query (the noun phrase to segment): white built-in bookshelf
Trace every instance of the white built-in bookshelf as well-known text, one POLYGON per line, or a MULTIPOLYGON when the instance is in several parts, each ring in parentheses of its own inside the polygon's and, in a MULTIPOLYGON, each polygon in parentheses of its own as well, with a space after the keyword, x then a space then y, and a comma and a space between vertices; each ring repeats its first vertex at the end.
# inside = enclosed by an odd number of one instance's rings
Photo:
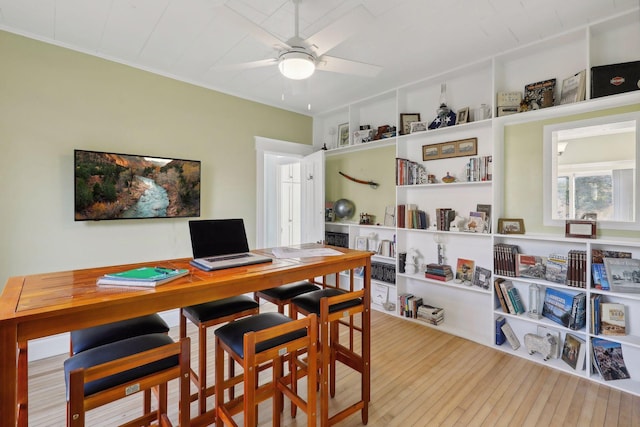
MULTIPOLYGON (((585 113, 593 113, 610 108, 640 104, 640 91, 594 99, 590 95, 590 67, 640 60, 640 10, 599 22, 446 72, 318 115, 314 117, 314 145, 318 150, 326 143, 328 156, 336 156, 394 145, 396 156, 423 164, 439 183, 396 186, 395 199, 386 202, 390 205, 413 204, 426 211, 431 223, 435 217, 435 208, 451 208, 464 217, 476 209, 477 204, 492 205, 491 225, 493 233, 426 230, 332 222, 325 223, 326 230, 348 234, 348 247, 355 248, 359 237, 375 236, 374 240, 393 240, 397 253, 416 250, 419 256, 418 263, 422 265, 437 262, 437 241, 444 245, 445 262, 455 270, 458 258, 474 259, 475 265, 494 270, 493 248, 496 243, 516 244, 522 253, 541 256, 578 249, 591 253, 592 248, 633 252, 633 258, 640 258, 640 242, 621 239, 577 239, 564 237, 564 230, 546 235, 504 235, 495 233, 498 219, 503 216, 505 205, 505 183, 510 177, 504 175, 504 135, 506 126, 585 113), (366 124, 374 128, 383 125, 400 127, 399 118, 401 113, 420 113, 422 122, 435 119, 442 83, 446 83, 446 103, 455 110, 470 107, 471 122, 464 124, 357 144, 353 144, 353 132, 350 146, 336 147, 336 128, 348 122, 351 132, 366 124), (555 100, 560 99, 562 79, 587 69, 586 101, 496 118, 496 92, 521 91, 529 83, 556 78, 555 100), (463 182, 468 156, 422 161, 422 146, 477 137, 478 156, 493 156, 493 180, 479 182, 463 182), (480 120, 474 113, 484 103, 492 110, 492 117, 480 120), (441 179, 448 171, 458 179, 453 183, 442 183, 441 179)), ((501 277, 494 272, 489 289, 449 281, 443 282, 426 278, 421 268, 415 273, 401 273, 396 257, 385 257, 375 254, 372 260, 396 266, 396 283, 372 280, 372 308, 400 317, 398 296, 409 293, 422 297, 425 303, 444 308, 446 321, 438 326, 421 323, 539 363, 640 395, 640 294, 607 292, 591 287, 590 256, 587 256, 587 287, 579 290, 587 295, 587 326, 575 332, 545 318, 538 319, 503 313, 493 289, 493 279, 501 277), (628 336, 603 337, 621 343, 626 364, 631 376, 630 380, 605 381, 590 369, 590 339, 596 335, 591 328, 590 298, 601 293, 605 301, 625 303, 629 312, 628 336), (538 324, 560 331, 563 340, 567 332, 579 336, 587 343, 587 368, 575 370, 560 359, 543 360, 540 354, 529 355, 524 346, 524 334, 536 332, 538 324), (504 315, 523 345, 517 351, 507 344, 495 346, 495 319, 504 315), (384 302, 395 303, 394 309, 384 302)), ((530 283, 537 283, 541 288, 576 289, 544 280, 504 277, 515 284, 527 307, 530 283)))

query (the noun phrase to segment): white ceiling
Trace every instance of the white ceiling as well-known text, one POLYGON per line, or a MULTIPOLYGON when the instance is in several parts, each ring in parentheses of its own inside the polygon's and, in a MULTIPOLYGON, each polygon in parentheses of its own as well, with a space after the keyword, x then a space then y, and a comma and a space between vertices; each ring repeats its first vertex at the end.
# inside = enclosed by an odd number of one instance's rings
POLYGON ((223 65, 275 58, 277 50, 257 41, 241 19, 235 19, 231 9, 283 41, 290 39, 295 33, 293 2, 286 0, 0 0, 0 29, 12 32, 251 100, 310 115, 330 110, 369 96, 560 33, 637 8, 639 0, 301 0, 299 32, 303 40, 355 10, 363 26, 354 25, 355 33, 329 50, 327 55, 382 66, 382 71, 375 77, 362 77, 318 70, 310 79, 301 82, 285 81, 276 66, 239 70, 223 69, 223 65))

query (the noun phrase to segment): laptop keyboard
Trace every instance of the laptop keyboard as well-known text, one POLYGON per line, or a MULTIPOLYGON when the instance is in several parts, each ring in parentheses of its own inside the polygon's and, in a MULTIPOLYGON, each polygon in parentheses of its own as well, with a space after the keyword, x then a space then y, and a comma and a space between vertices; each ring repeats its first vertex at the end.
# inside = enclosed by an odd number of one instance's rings
POLYGON ((206 258, 206 261, 210 262, 214 262, 228 260, 243 258, 249 257, 251 255, 247 254, 236 254, 232 255, 220 256, 216 257, 206 258))

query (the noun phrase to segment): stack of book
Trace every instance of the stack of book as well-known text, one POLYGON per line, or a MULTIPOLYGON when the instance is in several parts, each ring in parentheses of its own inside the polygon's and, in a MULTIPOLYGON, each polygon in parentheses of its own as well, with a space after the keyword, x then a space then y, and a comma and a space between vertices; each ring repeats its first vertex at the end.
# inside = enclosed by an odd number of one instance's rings
POLYGON ((450 226, 451 222, 455 219, 456 215, 455 209, 447 208, 436 208, 436 225, 438 231, 450 231, 450 226))
POLYGON ((468 182, 485 181, 492 181, 492 156, 490 155, 486 156, 474 157, 470 158, 466 166, 466 178, 468 182))
POLYGON ((439 307, 435 307, 430 305, 423 304, 417 308, 417 319, 433 325, 438 325, 444 322, 444 309, 439 307))
POLYGON ((418 209, 417 205, 413 204, 402 204, 397 206, 397 220, 398 228, 427 229, 428 227, 428 219, 425 211, 418 209))
POLYGON ((425 277, 431 279, 442 281, 448 281, 453 280, 454 277, 452 268, 448 265, 431 263, 426 266, 427 268, 425 273, 425 277))
POLYGON ((396 185, 400 186, 409 185, 426 184, 427 182, 426 178, 427 174, 425 167, 421 164, 407 159, 400 158, 396 158, 396 185))
POLYGON ((104 275, 97 280, 98 286, 119 286, 142 287, 155 287, 171 281, 188 274, 188 269, 172 269, 160 267, 141 267, 135 269, 114 273, 104 275))

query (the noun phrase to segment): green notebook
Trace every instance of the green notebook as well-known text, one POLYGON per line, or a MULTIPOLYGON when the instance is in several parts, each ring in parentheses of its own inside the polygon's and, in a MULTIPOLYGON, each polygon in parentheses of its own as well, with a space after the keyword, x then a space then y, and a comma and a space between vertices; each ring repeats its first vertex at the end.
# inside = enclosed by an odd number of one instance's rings
POLYGON ((106 274, 105 277, 110 278, 114 278, 126 280, 141 281, 156 281, 180 276, 185 274, 189 271, 186 269, 172 269, 160 267, 143 267, 116 273, 106 274))

